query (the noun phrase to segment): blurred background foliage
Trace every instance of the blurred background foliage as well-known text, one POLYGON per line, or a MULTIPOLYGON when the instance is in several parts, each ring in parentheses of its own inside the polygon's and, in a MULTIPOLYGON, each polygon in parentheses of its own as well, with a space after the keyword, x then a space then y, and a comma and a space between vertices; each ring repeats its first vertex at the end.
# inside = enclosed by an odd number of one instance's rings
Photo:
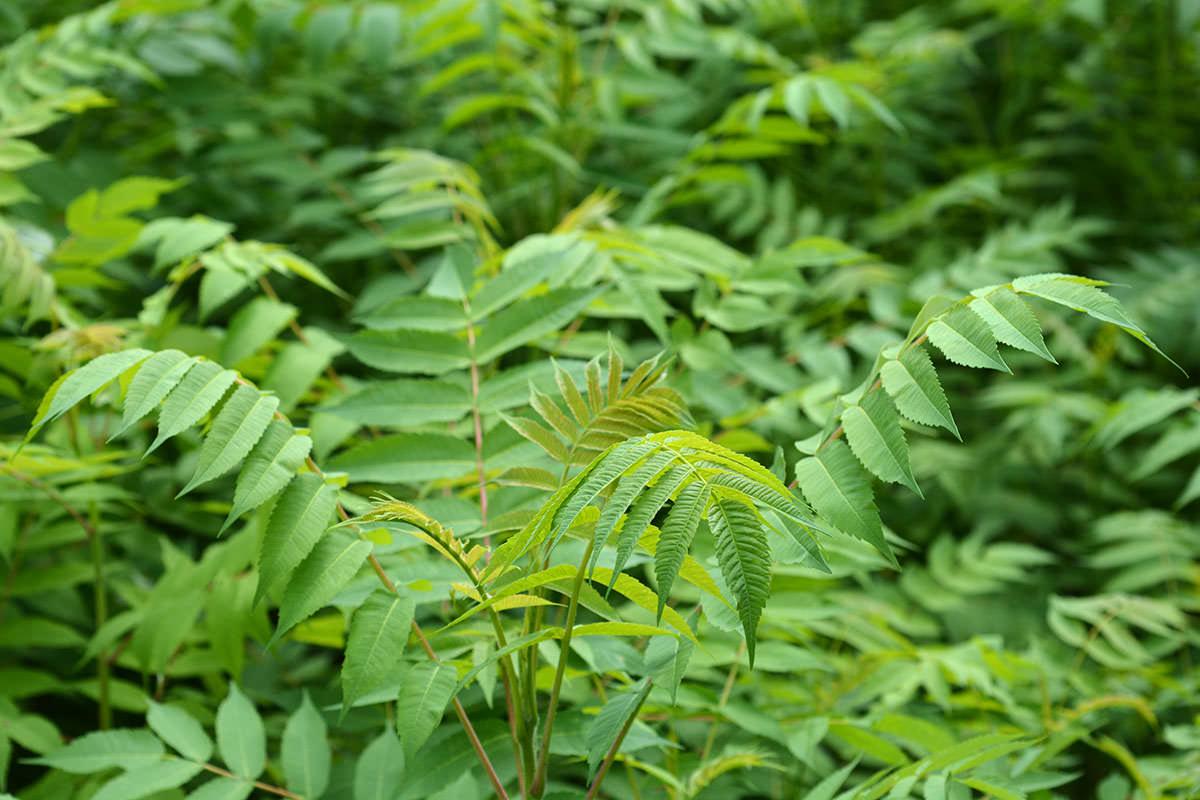
MULTIPOLYGON (((313 432, 314 454, 357 484, 416 499, 464 536, 485 530, 470 464, 422 474, 425 452, 401 481, 362 472, 361 446, 377 434, 468 436, 465 406, 418 419, 347 402, 382 381, 363 334, 413 326, 413 304, 463 251, 492 266, 553 254, 565 277, 603 292, 572 323, 486 365, 498 398, 485 414, 489 466, 499 474, 525 457, 499 413, 518 409, 547 354, 574 369, 613 343, 630 363, 664 349, 674 356, 670 378, 704 434, 762 461, 821 430, 836 395, 853 388, 881 347, 901 339, 924 300, 1048 271, 1099 277, 1182 371, 1111 328, 1038 308, 1056 368, 1022 352, 1009 356, 1016 377, 949 368, 941 372, 964 443, 909 433, 914 469, 926 497, 883 486, 876 497, 901 569, 851 539, 831 542, 832 577, 779 557, 753 672, 741 666, 736 625, 706 605, 697 646, 675 704, 656 690, 643 714, 644 727, 604 786, 610 797, 1179 797, 1200 796, 1200 688, 1195 667, 1200 545, 1200 370, 1200 2, 1185 0, 952 0, 948 2, 753 0, 208 0, 10 0, 0 5, 0 367, 0 769, 21 799, 89 797, 103 781, 27 763, 98 725, 138 726, 150 699, 173 698, 207 723, 230 681, 239 681, 277 738, 305 687, 320 703, 336 703, 343 614, 327 612, 269 651, 267 613, 237 588, 258 529, 216 541, 229 501, 218 491, 171 503, 199 440, 182 437, 150 460, 103 446, 108 412, 88 408, 15 457, 41 395, 62 370, 128 344, 213 357, 280 395, 282 409, 313 432), (985 735, 976 752, 936 755, 985 735), (103 530, 107 560, 93 555, 103 530)), ((450 714, 392 797, 487 797, 489 788, 450 714)), ((600 636, 575 654, 596 679, 568 683, 578 732, 604 692, 642 669, 638 650, 600 636)), ((378 705, 329 722, 335 759, 325 798, 360 798, 354 776, 384 717, 378 705)), ((388 562, 427 592, 417 611, 432 627, 455 616, 447 572, 414 549, 397 548, 388 562)), ((503 740, 502 715, 479 688, 463 702, 503 740)), ((510 486, 493 494, 493 518, 531 503, 529 490, 510 486)), ((481 657, 473 642, 447 637, 438 647, 465 666, 481 657)), ((586 770, 567 758, 556 789, 569 795, 586 770)), ((587 753, 565 736, 563 757, 587 753)))

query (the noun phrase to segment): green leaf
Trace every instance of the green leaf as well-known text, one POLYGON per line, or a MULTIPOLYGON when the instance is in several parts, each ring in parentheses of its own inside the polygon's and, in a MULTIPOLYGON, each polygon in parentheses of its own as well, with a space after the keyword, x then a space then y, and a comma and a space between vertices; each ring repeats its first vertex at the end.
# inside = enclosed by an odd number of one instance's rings
POLYGON ((222 526, 222 532, 236 519, 244 513, 261 505, 284 489, 295 476, 296 472, 305 461, 312 447, 312 441, 308 436, 297 434, 290 424, 284 420, 274 419, 248 455, 237 480, 232 508, 222 526))
POLYGON ((299 566, 310 553, 327 528, 336 507, 336 491, 318 475, 307 473, 296 476, 275 504, 264 535, 258 561, 259 581, 255 599, 256 603, 299 566))
POLYGON ((266 297, 257 297, 237 311, 231 319, 221 343, 220 359, 221 363, 235 366, 256 353, 275 339, 278 334, 297 316, 298 309, 294 306, 266 297))
POLYGON ((742 623, 750 666, 754 665, 757 627, 770 590, 771 574, 770 547, 758 515, 752 507, 717 495, 709 506, 708 521, 716 543, 716 555, 722 574, 736 601, 738 614, 742 623))
POLYGON ((821 516, 845 533, 868 542, 895 565, 895 558, 883 535, 879 514, 875 507, 868 477, 860 466, 847 445, 838 439, 829 443, 814 456, 803 459, 796 464, 796 476, 799 487, 809 502, 821 516))
POLYGON ((249 781, 223 777, 219 777, 204 784, 189 794, 185 800, 246 800, 254 790, 253 784, 249 781))
POLYGON ((970 309, 977 313, 988 325, 996 338, 1009 346, 1032 353, 1052 363, 1058 363, 1046 346, 1038 320, 1028 305, 1009 289, 1002 287, 975 293, 975 299, 970 302, 970 309))
POLYGON ((361 390, 321 409, 323 411, 363 425, 402 427, 418 426, 436 422, 453 422, 462 418, 471 408, 470 392, 465 385, 436 380, 410 379, 371 382, 361 390))
POLYGON ((529 343, 544 335, 555 331, 572 321, 598 294, 599 289, 557 289, 548 293, 512 305, 497 313, 487 321, 476 343, 475 358, 480 363, 487 363, 516 348, 529 343))
POLYGON ((353 800, 394 800, 403 777, 405 768, 404 750, 398 738, 388 728, 364 748, 355 768, 353 790, 353 800))
POLYGON ((452 332, 464 329, 468 321, 461 302, 424 295, 405 295, 370 306, 366 312, 356 315, 356 321, 368 328, 378 330, 393 330, 397 329, 452 332))
POLYGON ((909 419, 920 424, 943 427, 962 440, 951 413, 948 401, 939 381, 930 357, 924 348, 918 346, 905 349, 898 358, 886 361, 881 368, 880 376, 884 387, 895 403, 900 413, 909 419))
POLYGON ((635 716, 649 693, 652 684, 650 678, 643 678, 626 690, 612 696, 606 703, 589 727, 585 739, 588 750, 588 781, 591 781, 604 758, 613 747, 618 737, 635 716))
POLYGON ((343 715, 358 699, 387 681, 399 663, 410 633, 414 612, 414 603, 409 597, 377 588, 355 612, 351 621, 345 659, 341 672, 343 691, 343 715))
POLYGON ((126 430, 144 417, 158 405, 184 377, 197 362, 194 357, 190 357, 178 350, 167 350, 155 354, 145 361, 131 381, 125 397, 122 424, 114 436, 126 430))
POLYGON ((323 538, 296 569, 286 588, 280 605, 279 620, 271 641, 276 641, 297 624, 306 619, 334 598, 354 577, 372 550, 372 544, 340 530, 334 530, 323 538))
POLYGON ((710 496, 708 486, 700 481, 686 485, 680 492, 668 513, 661 527, 655 558, 655 574, 660 606, 657 616, 661 619, 662 609, 672 588, 699 524, 705 513, 710 496))
POLYGON ((211 757, 213 750, 213 743, 201 725, 183 709, 150 701, 147 721, 153 731, 165 742, 185 757, 198 762, 205 762, 211 757))
POLYGON ((359 332, 348 340, 347 346, 351 354, 363 363, 381 370, 400 373, 416 373, 436 375, 467 367, 470 362, 466 341, 449 333, 424 331, 398 330, 380 331, 369 330, 359 332))
POLYGON ((154 441, 147 450, 147 454, 151 453, 167 440, 198 423, 220 400, 228 389, 237 380, 237 373, 232 370, 224 370, 218 365, 211 362, 200 362, 192 368, 168 395, 160 411, 158 433, 154 441))
POLYGON ((1005 372, 1012 372, 1001 357, 996 345, 996 340, 985 321, 969 307, 958 305, 932 323, 927 330, 929 341, 940 350, 953 363, 976 368, 990 368, 1005 372))
POLYGON ((317 798, 323 794, 329 783, 332 755, 326 736, 327 728, 322 715, 312 703, 307 692, 304 692, 301 706, 288 719, 281 738, 281 761, 287 788, 307 798, 317 798))
POLYGON ((686 673, 695 644, 691 639, 684 637, 676 639, 669 637, 652 637, 648 642, 644 652, 645 670, 653 675, 655 683, 660 687, 669 690, 672 703, 676 702, 678 689, 686 673))
POLYGON ((178 787, 187 782, 201 771, 201 764, 179 759, 171 759, 139 767, 131 770, 107 782, 92 796, 91 800, 138 800, 161 791, 178 787))
POLYGON ((452 698, 457 686, 457 676, 454 668, 447 664, 428 661, 422 661, 411 665, 404 675, 396 707, 397 725, 407 762, 411 762, 416 753, 438 726, 446 706, 452 698))
MULTIPOLYGON (((668 471, 659 475, 649 487, 639 495, 630 507, 619 533, 613 568, 614 576, 623 569, 636 544, 646 531, 657 514, 679 487, 689 478, 689 470, 682 466, 675 466, 668 471)), ((658 586, 664 593, 669 591, 669 585, 664 587, 660 578, 658 586)), ((678 573, 678 567, 674 567, 674 573, 678 573)))
POLYGON ((216 735, 218 751, 229 770, 239 777, 254 780, 264 771, 266 760, 266 736, 262 720, 251 701, 243 694, 237 684, 231 682, 227 696, 218 708, 216 716, 216 735))
POLYGON ((1127 393, 1097 429, 1094 440, 1096 445, 1105 449, 1111 449, 1127 438, 1166 419, 1170 416, 1196 403, 1200 396, 1200 389, 1178 390, 1165 388, 1157 390, 1136 389, 1127 393))
POLYGON ((841 418, 848 443, 854 454, 869 470, 882 480, 907 486, 920 496, 921 492, 915 481, 910 464, 908 448, 897 412, 885 393, 880 391, 868 391, 858 405, 851 406, 844 411, 841 418))
POLYGON ((349 473, 353 482, 409 483, 422 483, 433 480, 457 477, 475 469, 475 448, 466 440, 444 434, 428 433, 402 433, 370 440, 338 455, 330 463, 330 468, 349 473))
POLYGON ((214 420, 211 428, 201 447, 193 476, 176 497, 182 496, 196 487, 221 476, 238 464, 252 449, 269 426, 279 403, 278 399, 247 386, 239 386, 223 405, 214 420))
POLYGON ((46 756, 30 760, 34 763, 75 774, 92 773, 115 767, 131 770, 149 766, 160 761, 165 753, 162 743, 147 730, 114 729, 88 733, 74 740, 66 746, 46 756))
POLYGON ((138 365, 153 355, 152 351, 141 349, 133 349, 102 355, 66 375, 52 386, 43 399, 26 437, 27 442, 45 425, 53 421, 87 397, 108 385, 128 370, 138 365))

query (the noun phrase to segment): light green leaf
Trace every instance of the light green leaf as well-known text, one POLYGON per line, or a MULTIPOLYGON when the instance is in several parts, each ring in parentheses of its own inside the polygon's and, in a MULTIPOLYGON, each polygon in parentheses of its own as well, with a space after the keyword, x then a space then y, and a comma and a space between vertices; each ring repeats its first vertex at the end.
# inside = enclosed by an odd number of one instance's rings
POLYGON ((438 380, 398 379, 399 380, 371 382, 361 390, 321 409, 325 412, 365 425, 400 427, 417 426, 435 422, 453 422, 462 418, 471 408, 470 392, 465 385, 438 380))
POLYGON ((192 368, 167 396, 159 415, 158 435, 148 449, 147 454, 157 449, 162 443, 198 423, 217 403, 237 378, 237 373, 232 370, 225 370, 211 362, 200 362, 192 368))
POLYGON ((165 753, 162 743, 147 730, 114 729, 88 733, 75 739, 71 743, 49 755, 30 761, 34 763, 75 774, 93 773, 114 767, 131 770, 148 766, 160 761, 165 753))
POLYGON ((457 686, 456 671, 448 664, 423 661, 411 665, 404 675, 396 707, 397 725, 407 762, 411 762, 416 753, 438 726, 446 706, 452 698, 457 686))
POLYGON ((249 453, 269 426, 279 403, 277 398, 247 386, 239 386, 225 402, 215 418, 211 428, 200 449, 194 474, 185 487, 178 493, 177 497, 184 495, 196 487, 221 476, 231 469, 249 453))
POLYGON ((404 750, 398 738, 388 728, 367 746, 360 757, 355 769, 354 779, 353 800, 393 800, 401 783, 405 768, 404 750))
POLYGON ((351 621, 345 658, 341 672, 343 691, 343 714, 358 699, 387 681, 397 667, 410 634, 414 611, 413 601, 409 597, 377 588, 355 612, 351 621))
POLYGON ((254 790, 253 784, 249 781, 219 777, 204 784, 189 794, 185 800, 246 800, 254 790))
POLYGON ((870 543, 891 562, 895 563, 895 558, 883 535, 879 514, 875 507, 868 477, 860 466, 847 445, 839 439, 829 443, 814 456, 803 459, 796 464, 796 477, 801 491, 818 513, 845 533, 870 543))
POLYGON ((271 641, 276 641, 297 624, 306 619, 334 598, 354 577, 372 550, 372 544, 340 530, 334 530, 323 538, 296 569, 287 585, 280 605, 279 620, 271 641))
POLYGON ((1028 305, 1009 289, 1002 287, 976 294, 975 299, 970 302, 970 309, 976 312, 989 326, 994 336, 1000 341, 1012 347, 1032 353, 1052 363, 1058 363, 1046 346, 1038 320, 1028 305))
POLYGON ((165 742, 181 754, 194 761, 205 762, 211 757, 213 750, 213 743, 201 725, 183 709, 150 701, 147 721, 153 731, 165 742))
POLYGON ((30 427, 26 440, 30 439, 45 425, 53 421, 87 397, 105 387, 125 372, 141 363, 153 355, 152 351, 141 349, 133 349, 101 355, 79 368, 68 373, 51 387, 45 396, 30 427))
POLYGON ((153 410, 184 377, 187 372, 197 363, 195 357, 190 357, 178 350, 167 350, 155 354, 145 361, 131 381, 125 397, 122 425, 114 436, 126 430, 153 410))
POLYGON ((256 603, 305 560, 329 525, 336 506, 336 491, 318 475, 307 473, 295 477, 276 503, 267 526, 258 560, 259 581, 255 599, 256 603))
POLYGON ((200 772, 202 768, 200 764, 180 759, 171 759, 139 767, 129 771, 107 782, 92 796, 91 800, 136 800, 161 791, 181 786, 200 772))
POLYGON ((990 368, 1005 372, 1012 372, 1001 357, 996 345, 996 340, 985 321, 974 311, 965 306, 955 306, 952 310, 934 321, 927 330, 929 341, 935 346, 953 363, 976 368, 990 368))
POLYGON ((363 363, 381 370, 400 373, 415 373, 437 375, 467 367, 470 362, 466 341, 449 333, 424 331, 400 330, 378 331, 368 330, 359 332, 348 340, 347 345, 351 354, 363 363))
POLYGON ((330 463, 330 468, 349 473, 353 482, 403 483, 422 483, 433 480, 456 477, 473 470, 475 466, 475 451, 473 445, 463 439, 443 434, 404 433, 382 437, 365 442, 335 457, 330 463))
POLYGON ((868 469, 882 480, 907 486, 920 496, 921 492, 915 481, 910 464, 908 448, 897 412, 884 392, 878 391, 869 391, 858 405, 851 406, 842 413, 842 422, 850 448, 868 469))
POLYGON ((326 737, 327 727, 322 715, 312 703, 307 692, 304 692, 301 706, 288 719, 281 738, 281 761, 287 788, 307 798, 318 798, 323 794, 329 782, 332 754, 326 737))
POLYGON ((598 289, 557 289, 548 293, 512 305, 497 313, 486 322, 476 344, 475 357, 479 363, 488 363, 513 349, 529 343, 542 336, 557 330, 574 319, 598 294, 598 289))
POLYGON ((906 349, 899 358, 885 361, 880 372, 883 385, 902 415, 917 423, 945 428, 962 440, 951 413, 947 398, 942 388, 931 360, 924 348, 918 346, 906 349))
POLYGON ((266 736, 262 720, 251 701, 243 694, 237 684, 230 682, 228 695, 218 708, 215 725, 218 751, 226 766, 237 776, 251 780, 256 778, 264 771, 266 759, 266 736))
POLYGON ((284 420, 274 419, 250 452, 238 476, 232 508, 222 526, 222 532, 242 514, 263 504, 287 486, 307 457, 312 447, 311 439, 307 436, 296 433, 290 424, 284 420))
POLYGON ((643 678, 625 690, 612 696, 606 703, 589 727, 586 736, 586 742, 588 750, 588 780, 591 781, 604 758, 616 743, 618 737, 635 716, 649 693, 652 684, 650 678, 643 678))
POLYGON ((237 311, 231 319, 221 343, 220 362, 234 367, 268 344, 296 317, 298 310, 295 306, 265 297, 256 297, 237 311))

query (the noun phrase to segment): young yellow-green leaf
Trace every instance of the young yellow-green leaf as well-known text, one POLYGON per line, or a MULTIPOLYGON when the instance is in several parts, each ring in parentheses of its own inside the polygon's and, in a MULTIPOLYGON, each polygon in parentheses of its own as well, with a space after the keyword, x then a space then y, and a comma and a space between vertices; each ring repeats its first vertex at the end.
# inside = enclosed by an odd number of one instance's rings
POLYGON ((708 486, 701 482, 693 482, 684 487, 669 510, 660 530, 655 557, 655 576, 659 597, 659 608, 655 617, 661 618, 664 605, 689 549, 697 527, 704 515, 710 496, 708 486))
POLYGON ((218 365, 211 362, 200 362, 192 368, 167 396, 159 415, 158 434, 148 450, 147 455, 157 449, 162 443, 198 423, 217 403, 237 378, 237 373, 232 370, 224 370, 218 365))
POLYGON ((413 601, 408 596, 393 593, 378 587, 354 613, 351 622, 345 658, 341 672, 343 691, 343 714, 361 697, 388 680, 396 669, 410 634, 414 611, 413 601))
POLYGON ((735 599, 745 638, 750 666, 754 665, 757 626, 770 591, 771 573, 771 552, 761 520, 753 507, 718 495, 709 506, 708 515, 709 526, 715 539, 717 560, 723 576, 735 599))
POLYGON ((943 427, 962 440, 950 410, 948 401, 939 381, 930 357, 924 348, 918 346, 906 349, 899 358, 886 361, 883 365, 880 373, 883 386, 892 398, 901 414, 912 421, 926 425, 943 427))
POLYGON ((348 340, 347 345, 352 355, 363 363, 381 370, 400 373, 414 373, 436 375, 467 367, 470 362, 466 341, 452 334, 440 332, 401 330, 376 331, 367 329, 356 334, 348 340))
POLYGON ((333 599, 354 577, 371 552, 372 544, 340 530, 333 530, 320 541, 296 569, 286 587, 280 606, 278 625, 271 639, 272 644, 297 624, 306 619, 333 599))
POLYGON ((969 305, 989 326, 993 334, 999 341, 1017 349, 1032 353, 1052 363, 1058 363, 1046 346, 1038 320, 1027 304, 1008 288, 1001 287, 978 293, 969 305))
POLYGON ((187 373, 198 361, 178 350, 167 350, 155 354, 143 363, 131 381, 124 400, 124 408, 121 427, 113 436, 126 430, 144 417, 157 406, 184 377, 187 373))
POLYGON ((213 743, 198 721, 181 708, 165 705, 150 701, 147 721, 152 730, 165 742, 188 759, 199 762, 207 762, 213 751, 213 743))
POLYGON ((222 526, 222 532, 242 514, 263 504, 287 486, 310 452, 312 443, 308 436, 296 433, 294 428, 284 420, 276 419, 271 422, 246 459, 237 479, 232 508, 222 526))
POLYGON ((626 690, 612 696, 589 726, 586 736, 586 742, 588 749, 588 781, 592 780, 601 762, 617 742, 618 738, 634 718, 648 695, 652 684, 650 678, 643 678, 626 690))
POLYGON ((684 636, 694 640, 694 634, 687 622, 679 613, 669 606, 664 607, 657 593, 631 575, 625 574, 617 574, 605 567, 595 567, 593 579, 608 585, 621 595, 646 611, 658 614, 672 627, 684 636))
POLYGON ((33 763, 76 774, 86 774, 116 767, 131 770, 147 766, 161 760, 164 753, 163 744, 152 734, 146 730, 114 729, 112 730, 91 732, 77 738, 63 748, 41 758, 31 759, 33 763))
POLYGON ((551 431, 533 420, 510 416, 502 413, 501 416, 503 420, 523 437, 537 445, 555 460, 561 462, 565 462, 569 455, 566 447, 558 437, 551 431))
POLYGON ((223 405, 214 420, 211 428, 200 449, 194 474, 177 496, 182 496, 196 487, 223 475, 243 459, 256 444, 270 424, 280 400, 247 386, 239 386, 223 405))
POLYGON ((51 387, 45 396, 32 423, 26 438, 30 439, 45 425, 53 421, 87 397, 105 387, 124 373, 152 356, 152 351, 141 349, 132 349, 102 355, 68 373, 51 387))
POLYGON ((575 289, 563 288, 511 305, 495 314, 485 323, 476 343, 475 358, 480 363, 487 363, 514 349, 556 330, 573 320, 598 294, 598 289, 575 289))
POLYGON ((218 751, 227 768, 239 777, 254 780, 264 771, 266 759, 266 736, 262 720, 251 701, 243 694, 236 683, 230 683, 228 695, 218 708, 215 724, 218 751))
POLYGON ((307 473, 296 476, 276 502, 264 535, 258 561, 259 581, 255 599, 256 603, 305 560, 329 525, 336 506, 336 491, 318 475, 307 473))
POLYGON ((396 721, 407 762, 411 762, 416 753, 437 727, 442 717, 446 706, 452 698, 457 687, 456 670, 451 666, 441 662, 421 661, 411 665, 403 677, 396 707, 396 721))
POLYGON ((956 306, 942 317, 934 321, 927 330, 928 339, 953 363, 976 368, 989 368, 1004 372, 1012 372, 999 354, 995 339, 987 324, 976 312, 965 306, 956 306))
POLYGON ((868 391, 859 404, 848 407, 842 414, 842 422, 848 443, 854 453, 870 471, 882 480, 907 486, 920 496, 921 492, 912 473, 908 449, 898 414, 885 393, 881 391, 868 391))
POLYGON ((287 789, 307 798, 318 798, 323 794, 329 783, 332 755, 326 736, 327 726, 321 714, 312 703, 306 691, 300 707, 286 721, 281 740, 281 761, 287 789))
POLYGON ((91 796, 91 800, 137 800, 162 791, 179 787, 203 770, 201 764, 181 759, 168 759, 136 768, 110 780, 91 796))
POLYGON ((235 366, 258 351, 269 343, 296 317, 298 310, 295 306, 266 297, 256 297, 236 312, 231 319, 221 343, 220 358, 221 363, 235 366))
POLYGON ((881 521, 873 500, 869 479, 847 445, 840 440, 833 440, 814 456, 803 459, 796 464, 796 476, 799 487, 812 506, 827 520, 845 533, 868 542, 894 564, 896 559, 883 536, 881 521))
POLYGON ((353 788, 353 800, 394 800, 404 774, 405 767, 404 750, 399 740, 389 728, 374 740, 363 750, 355 768, 353 788))

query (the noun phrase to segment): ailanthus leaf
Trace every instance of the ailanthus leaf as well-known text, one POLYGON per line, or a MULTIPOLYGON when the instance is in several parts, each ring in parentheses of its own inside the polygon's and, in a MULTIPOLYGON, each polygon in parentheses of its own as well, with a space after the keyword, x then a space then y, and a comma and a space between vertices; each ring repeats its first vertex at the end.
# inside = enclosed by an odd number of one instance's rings
POLYGON ((229 683, 228 695, 219 707, 216 716, 216 735, 218 751, 227 768, 238 777, 254 780, 264 771, 266 759, 266 735, 262 720, 253 704, 241 691, 236 683, 229 683))
POLYGON ((159 404, 184 377, 187 372, 197 363, 196 359, 176 350, 166 350, 155 354, 145 361, 131 380, 125 399, 121 426, 113 436, 118 435, 143 418, 159 404))
POLYGON ((617 738, 635 716, 648 695, 652 684, 650 678, 643 678, 626 690, 611 697, 592 722, 586 734, 586 740, 588 751, 588 778, 590 782, 604 758, 616 743, 617 738))
POLYGON ((272 638, 272 643, 285 635, 289 630, 324 606, 352 580, 372 550, 372 544, 339 530, 334 530, 321 539, 295 570, 286 586, 280 605, 278 624, 272 638))
POLYGON ((897 359, 889 359, 882 365, 880 374, 884 388, 892 398, 901 414, 911 420, 920 424, 943 427, 962 440, 954 420, 948 402, 928 353, 920 346, 905 349, 897 359))
POLYGON ((453 697, 457 687, 456 669, 447 664, 428 661, 421 661, 411 665, 404 674, 396 707, 397 725, 406 758, 410 761, 436 728, 441 719, 447 705, 453 697))
POLYGON ((989 368, 1004 372, 1011 372, 997 350, 996 341, 987 324, 976 312, 965 306, 956 306, 929 326, 927 333, 929 340, 952 362, 965 366, 979 368, 989 368))
POLYGON ((231 469, 249 453, 269 426, 279 403, 277 398, 246 386, 240 386, 226 401, 214 420, 212 426, 200 449, 195 470, 192 477, 176 496, 182 496, 197 486, 219 477, 231 469))
POLYGON ((393 593, 378 587, 355 612, 351 620, 345 658, 341 673, 343 692, 343 716, 354 702, 386 681, 399 662, 411 631, 414 609, 413 601, 406 595, 393 593))
POLYGON ((726 583, 733 594, 746 641, 749 664, 754 667, 757 627, 770 590, 771 574, 770 549, 760 519, 752 507, 717 495, 708 508, 708 521, 715 540, 717 560, 726 583))
POLYGON ((197 424, 220 400, 237 379, 237 373, 210 362, 200 362, 192 368, 167 396, 160 411, 157 436, 145 453, 151 453, 167 440, 197 424))
POLYGON ((336 505, 336 491, 318 475, 308 473, 295 476, 276 502, 265 531, 258 560, 259 580, 255 598, 256 603, 292 572, 309 554, 329 525, 336 505))
POLYGON ((1058 362, 1046 347, 1039 322, 1029 306, 1008 288, 1000 287, 986 291, 975 293, 975 297, 968 306, 987 323, 996 339, 1012 347, 1032 353, 1052 363, 1058 362))
POLYGON ((296 433, 294 428, 284 420, 274 418, 247 457, 237 479, 232 508, 222 526, 222 532, 236 519, 244 513, 265 503, 286 487, 309 454, 312 444, 308 436, 296 433))
POLYGON ((700 522, 703 518, 710 498, 710 493, 707 484, 694 482, 686 485, 677 497, 661 527, 655 557, 655 576, 659 597, 657 617, 661 618, 663 608, 700 522))
POLYGON ((800 489, 819 514, 845 533, 870 543, 892 563, 896 563, 890 547, 884 538, 878 512, 874 505, 869 479, 846 444, 835 439, 813 456, 801 460, 796 466, 796 476, 800 489))
POLYGON ((848 444, 856 457, 873 473, 884 481, 903 484, 921 495, 912 472, 907 444, 897 412, 885 393, 881 391, 868 391, 858 405, 849 406, 842 414, 842 420, 848 444))
POLYGON ((116 380, 121 374, 143 362, 154 354, 150 350, 132 349, 102 355, 68 373, 51 387, 45 396, 30 427, 26 440, 30 439, 45 425, 53 421, 87 397, 116 380))

